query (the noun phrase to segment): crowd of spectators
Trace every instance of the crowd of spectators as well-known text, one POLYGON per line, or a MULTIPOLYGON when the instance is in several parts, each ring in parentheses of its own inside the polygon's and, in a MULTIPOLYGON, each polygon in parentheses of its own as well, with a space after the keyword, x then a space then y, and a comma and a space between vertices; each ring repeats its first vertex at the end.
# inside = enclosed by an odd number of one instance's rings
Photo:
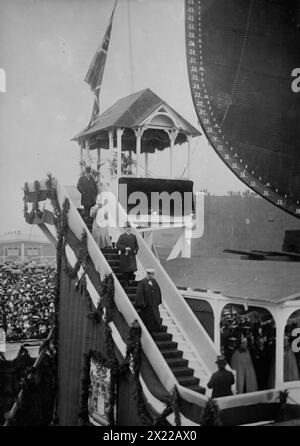
POLYGON ((54 313, 55 268, 47 263, 40 264, 27 260, 15 262, 7 262, 3 265, 0 265, 0 328, 3 328, 6 333, 6 341, 21 341, 31 339, 46 339, 53 321, 54 313))

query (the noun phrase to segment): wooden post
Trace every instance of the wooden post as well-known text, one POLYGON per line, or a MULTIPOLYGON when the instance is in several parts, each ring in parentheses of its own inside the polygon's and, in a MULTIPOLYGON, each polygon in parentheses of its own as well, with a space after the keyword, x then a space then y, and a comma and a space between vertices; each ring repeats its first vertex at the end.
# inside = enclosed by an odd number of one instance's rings
POLYGON ((169 159, 170 165, 170 178, 173 178, 173 154, 175 146, 175 141, 178 134, 178 130, 177 129, 173 129, 169 132, 170 144, 170 153, 169 151, 170 157, 170 161, 169 159))
POLYGON ((135 131, 136 139, 136 155, 137 167, 137 171, 136 173, 137 177, 140 177, 140 164, 141 146, 141 140, 144 129, 141 128, 137 128, 133 131, 135 131))
POLYGON ((85 156, 86 160, 86 165, 90 165, 90 148, 89 141, 87 138, 85 141, 86 158, 85 156))
POLYGON ((275 359, 275 388, 281 388, 284 382, 284 335, 285 327, 287 319, 286 314, 286 309, 279 308, 273 309, 276 311, 274 319, 276 326, 276 345, 275 350, 276 348, 275 359))
POLYGON ((108 133, 109 141, 109 150, 113 150, 113 140, 114 132, 111 128, 108 133))
POLYGON ((148 177, 148 170, 149 156, 148 158, 149 153, 147 152, 145 152, 145 177, 148 177))
POLYGON ((216 347, 219 354, 221 354, 221 327, 220 329, 221 319, 222 310, 224 307, 224 302, 223 302, 219 300, 215 299, 210 302, 209 302, 212 308, 214 316, 214 342, 216 347))
POLYGON ((122 150, 122 139, 123 129, 121 128, 117 128, 117 176, 118 178, 121 177, 122 173, 122 167, 121 162, 122 156, 121 158, 122 150))

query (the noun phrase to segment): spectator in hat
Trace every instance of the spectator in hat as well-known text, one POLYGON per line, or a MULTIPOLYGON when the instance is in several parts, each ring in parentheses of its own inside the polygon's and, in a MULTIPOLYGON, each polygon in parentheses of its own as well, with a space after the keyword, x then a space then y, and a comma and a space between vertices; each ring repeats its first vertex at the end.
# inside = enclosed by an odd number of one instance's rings
POLYGON ((217 357, 216 363, 218 367, 218 371, 212 374, 211 378, 207 385, 208 389, 212 389, 212 398, 217 398, 232 395, 231 386, 235 383, 233 372, 226 370, 226 362, 225 357, 222 355, 217 357))
POLYGON ((108 214, 105 208, 101 194, 97 194, 96 204, 90 209, 90 217, 94 218, 93 222, 92 231, 92 235, 101 250, 106 247, 111 246, 111 243, 108 230, 108 214))
POLYGON ((162 302, 161 293, 160 287, 154 277, 154 269, 147 268, 146 271, 146 277, 139 282, 137 289, 136 297, 135 302, 135 307, 140 310, 140 315, 149 332, 151 333, 160 331, 161 325, 160 315, 159 310, 159 306, 162 302))
POLYGON ((91 168, 90 166, 85 167, 84 175, 81 176, 78 181, 77 186, 78 191, 81 193, 81 203, 84 208, 85 217, 89 219, 91 207, 95 205, 96 201, 97 194, 98 192, 97 185, 92 175, 91 168))
POLYGON ((134 279, 134 273, 137 269, 136 255, 139 248, 136 236, 131 233, 131 225, 127 221, 125 232, 121 234, 116 244, 117 249, 121 252, 120 261, 119 272, 123 273, 124 275, 125 289, 130 285, 130 281, 134 279))

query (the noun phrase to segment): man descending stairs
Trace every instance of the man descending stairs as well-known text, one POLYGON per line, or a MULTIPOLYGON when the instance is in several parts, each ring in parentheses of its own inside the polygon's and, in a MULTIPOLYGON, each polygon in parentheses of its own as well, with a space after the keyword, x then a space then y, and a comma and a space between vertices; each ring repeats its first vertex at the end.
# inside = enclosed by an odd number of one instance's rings
MULTIPOLYGON (((199 385, 200 379, 193 376, 194 370, 188 367, 188 360, 183 359, 183 352, 177 349, 178 344, 172 340, 173 335, 167 332, 167 326, 162 325, 159 332, 152 333, 152 336, 156 344, 177 380, 181 385, 199 393, 205 394, 205 389, 199 385)), ((117 250, 112 248, 104 248, 102 251, 107 261, 110 265, 114 273, 126 292, 128 297, 134 306, 136 296, 137 286, 137 282, 133 281, 130 282, 129 287, 124 287, 125 285, 123 273, 119 273, 120 256, 117 250)))

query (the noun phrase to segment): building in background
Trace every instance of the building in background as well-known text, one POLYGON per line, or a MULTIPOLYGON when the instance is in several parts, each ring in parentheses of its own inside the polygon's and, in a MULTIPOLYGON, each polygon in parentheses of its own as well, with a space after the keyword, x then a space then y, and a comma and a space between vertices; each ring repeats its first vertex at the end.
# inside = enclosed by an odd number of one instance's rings
POLYGON ((29 259, 38 263, 47 261, 48 262, 55 262, 56 257, 56 253, 55 249, 42 235, 33 233, 29 234, 17 230, 13 231, 7 232, 0 236, 0 264, 3 264, 5 261, 12 260, 12 261, 29 259))

